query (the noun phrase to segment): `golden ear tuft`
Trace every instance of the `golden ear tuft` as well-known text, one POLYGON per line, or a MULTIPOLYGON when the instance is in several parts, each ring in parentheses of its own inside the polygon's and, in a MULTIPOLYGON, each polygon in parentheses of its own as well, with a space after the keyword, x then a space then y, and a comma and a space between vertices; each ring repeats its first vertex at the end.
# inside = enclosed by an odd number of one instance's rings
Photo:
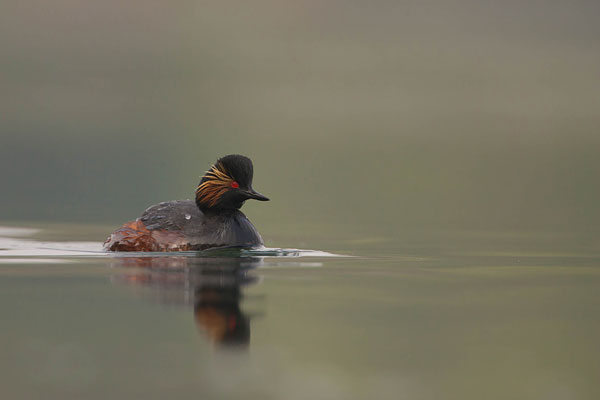
POLYGON ((196 190, 196 199, 197 203, 205 205, 209 207, 214 207, 223 195, 229 188, 234 179, 228 175, 221 163, 217 163, 211 167, 211 169, 203 176, 207 179, 199 185, 196 190))

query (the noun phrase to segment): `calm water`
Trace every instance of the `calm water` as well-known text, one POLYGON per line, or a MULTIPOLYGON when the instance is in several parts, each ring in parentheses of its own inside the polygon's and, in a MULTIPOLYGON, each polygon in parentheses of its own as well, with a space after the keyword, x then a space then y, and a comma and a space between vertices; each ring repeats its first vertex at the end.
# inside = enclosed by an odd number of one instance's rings
MULTIPOLYGON (((471 232, 407 232, 402 237, 366 237, 362 240, 315 240, 307 245, 343 256, 308 252, 278 252, 184 255, 164 257, 107 256, 97 252, 107 227, 50 225, 29 224, 27 228, 0 227, 0 316, 2 320, 0 360, 3 399, 134 398, 361 399, 596 399, 600 394, 600 349, 597 342, 600 331, 600 254, 597 243, 577 235, 471 232)), ((281 233, 284 242, 299 234, 281 233)))

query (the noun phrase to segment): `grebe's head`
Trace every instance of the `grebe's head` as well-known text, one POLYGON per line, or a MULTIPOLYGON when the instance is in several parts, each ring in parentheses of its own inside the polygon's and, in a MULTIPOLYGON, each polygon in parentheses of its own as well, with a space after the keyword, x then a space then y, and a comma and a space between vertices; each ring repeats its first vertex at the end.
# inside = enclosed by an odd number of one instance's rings
POLYGON ((254 199, 262 201, 268 201, 269 199, 263 195, 255 191, 252 186, 253 172, 253 165, 250 159, 241 155, 228 155, 219 159, 205 174, 202 178, 197 188, 195 199, 197 205, 202 211, 215 210, 238 209, 242 206, 247 199, 254 199))

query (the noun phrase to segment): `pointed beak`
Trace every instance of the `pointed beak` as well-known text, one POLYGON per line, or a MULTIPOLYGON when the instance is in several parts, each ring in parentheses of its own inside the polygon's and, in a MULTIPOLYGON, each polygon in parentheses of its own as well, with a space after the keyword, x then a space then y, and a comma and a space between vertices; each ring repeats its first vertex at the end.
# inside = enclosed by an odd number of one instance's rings
POLYGON ((257 192, 252 188, 250 187, 248 191, 244 193, 246 194, 246 195, 249 199, 253 199, 261 201, 267 201, 271 200, 267 197, 257 192))

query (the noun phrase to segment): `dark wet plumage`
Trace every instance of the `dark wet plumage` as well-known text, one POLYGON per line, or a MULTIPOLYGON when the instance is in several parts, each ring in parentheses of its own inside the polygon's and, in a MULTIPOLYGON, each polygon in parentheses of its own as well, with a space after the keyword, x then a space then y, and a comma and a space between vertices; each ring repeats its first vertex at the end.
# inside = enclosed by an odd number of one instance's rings
POLYGON ((146 209, 140 218, 125 224, 110 235, 104 243, 104 250, 111 251, 189 251, 220 247, 256 247, 264 244, 261 236, 249 220, 239 209, 247 199, 269 200, 252 188, 253 168, 251 159, 240 155, 229 155, 218 160, 202 178, 198 186, 195 200, 179 200, 160 203, 146 209))

